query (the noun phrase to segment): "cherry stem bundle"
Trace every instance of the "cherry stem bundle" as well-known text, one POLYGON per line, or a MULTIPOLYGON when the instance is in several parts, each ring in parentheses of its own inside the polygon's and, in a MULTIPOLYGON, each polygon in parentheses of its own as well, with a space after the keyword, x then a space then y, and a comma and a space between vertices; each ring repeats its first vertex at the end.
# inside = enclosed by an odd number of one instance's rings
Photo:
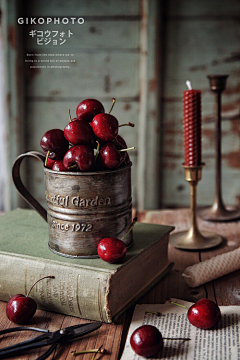
POLYGON ((34 283, 31 287, 26 296, 27 297, 28 297, 33 287, 40 281, 47 278, 52 279, 54 279, 56 277, 51 275, 50 276, 46 276, 42 278, 41 278, 34 283))
POLYGON ((136 216, 133 220, 131 225, 128 231, 123 237, 121 240, 123 241, 124 239, 130 232, 132 230, 134 226, 137 221, 137 217, 136 216))
POLYGON ((72 121, 70 112, 70 108, 69 110, 69 121, 71 122, 72 121))
POLYGON ((116 101, 116 99, 114 98, 112 98, 112 103, 109 113, 110 114, 113 108, 116 101))

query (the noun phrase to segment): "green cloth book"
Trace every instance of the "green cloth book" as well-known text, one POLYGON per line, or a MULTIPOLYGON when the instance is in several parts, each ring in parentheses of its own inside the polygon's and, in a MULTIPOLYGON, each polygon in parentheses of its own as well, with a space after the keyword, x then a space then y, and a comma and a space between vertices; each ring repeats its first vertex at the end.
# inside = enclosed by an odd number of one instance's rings
POLYGON ((59 256, 48 249, 48 225, 34 210, 16 209, 0 217, 0 300, 7 301, 14 295, 18 293, 26 294, 34 282, 43 276, 54 275, 55 279, 45 279, 37 283, 31 292, 31 296, 36 300, 38 307, 42 309, 83 318, 111 323, 124 311, 151 288, 164 274, 168 261, 168 244, 169 234, 174 227, 141 223, 137 222, 133 230, 134 245, 129 249, 125 258, 120 264, 109 264, 99 258, 91 259, 70 258, 59 256))

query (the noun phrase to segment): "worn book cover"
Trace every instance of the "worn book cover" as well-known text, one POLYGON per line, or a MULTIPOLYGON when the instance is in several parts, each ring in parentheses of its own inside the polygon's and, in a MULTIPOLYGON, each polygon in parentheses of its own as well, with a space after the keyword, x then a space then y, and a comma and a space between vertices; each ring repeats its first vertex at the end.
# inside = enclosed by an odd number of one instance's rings
POLYGON ((33 210, 17 209, 0 217, 0 227, 1 231, 0 244, 0 300, 8 301, 10 297, 18 293, 26 294, 32 284, 42 276, 53 275, 56 279, 47 279, 40 282, 33 288, 31 295, 37 302, 40 308, 74 316, 107 322, 112 322, 116 316, 132 304, 154 285, 165 273, 165 269, 168 264, 168 239, 173 227, 167 226, 141 223, 137 222, 133 230, 134 243, 121 263, 117 264, 109 264, 99 258, 91 259, 77 259, 59 256, 48 249, 48 227, 45 221, 33 210))

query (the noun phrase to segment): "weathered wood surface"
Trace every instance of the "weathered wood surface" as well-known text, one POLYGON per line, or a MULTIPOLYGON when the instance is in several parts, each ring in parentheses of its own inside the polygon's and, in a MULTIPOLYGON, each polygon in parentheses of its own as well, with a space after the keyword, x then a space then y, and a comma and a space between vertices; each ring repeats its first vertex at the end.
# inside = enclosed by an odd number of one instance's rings
MULTIPOLYGON (((180 250, 176 249, 169 245, 169 260, 174 261, 175 265, 171 272, 143 297, 139 301, 139 303, 163 303, 167 298, 174 297, 194 302, 203 297, 207 297, 213 300, 217 301, 218 305, 240 305, 239 280, 240 270, 194 289, 188 287, 185 283, 181 275, 185 268, 188 266, 221 253, 230 251, 240 246, 240 221, 224 223, 219 223, 207 222, 199 219, 198 223, 200 230, 209 230, 217 233, 221 235, 225 238, 224 242, 218 247, 211 250, 198 252, 180 250)), ((59 346, 54 354, 50 359, 72 359, 71 351, 75 350, 95 348, 101 345, 109 352, 101 358, 108 360, 120 359, 126 338, 128 329, 131 319, 133 308, 132 306, 119 320, 117 325, 104 324, 99 331, 83 338, 72 343, 59 346)), ((190 223, 189 209, 179 209, 177 210, 167 210, 140 212, 133 211, 133 216, 138 216, 138 221, 170 225, 176 226, 174 231, 188 230, 190 223)), ((63 327, 85 322, 86 321, 73 317, 37 310, 37 314, 32 319, 31 325, 44 328, 51 330, 56 330, 63 327)), ((1 347, 36 336, 34 333, 20 333, 13 335, 5 335, 1 342, 1 347)), ((0 301, 0 329, 12 327, 5 314, 5 303, 0 301)), ((33 360, 42 353, 37 351, 28 356, 20 357, 17 359, 33 360)), ((83 359, 91 359, 91 355, 87 354, 78 358, 83 359)))

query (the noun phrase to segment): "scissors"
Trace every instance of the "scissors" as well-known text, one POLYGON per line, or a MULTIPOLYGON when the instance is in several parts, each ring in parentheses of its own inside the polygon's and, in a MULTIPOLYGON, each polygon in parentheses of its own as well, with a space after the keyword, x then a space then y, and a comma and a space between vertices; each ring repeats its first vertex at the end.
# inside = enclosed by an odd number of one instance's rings
POLYGON ((20 331, 28 330, 41 332, 45 333, 34 338, 17 344, 0 349, 0 359, 4 359, 9 357, 23 353, 28 350, 33 349, 39 348, 50 345, 47 351, 35 360, 43 360, 47 358, 54 351, 57 346, 59 342, 72 340, 76 338, 90 333, 96 330, 101 327, 102 323, 98 322, 92 322, 68 327, 58 330, 54 332, 50 332, 49 330, 32 327, 23 327, 23 326, 7 329, 0 331, 0 335, 13 332, 20 331))

